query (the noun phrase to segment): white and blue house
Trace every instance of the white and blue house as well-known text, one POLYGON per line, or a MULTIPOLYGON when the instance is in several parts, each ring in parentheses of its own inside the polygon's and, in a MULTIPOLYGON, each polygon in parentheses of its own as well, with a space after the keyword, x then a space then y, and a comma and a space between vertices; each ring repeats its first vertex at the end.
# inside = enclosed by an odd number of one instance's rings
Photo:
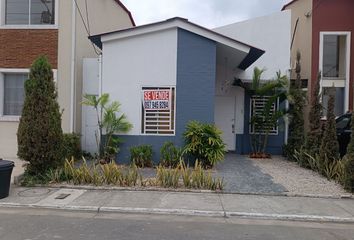
MULTIPOLYGON (((268 45, 263 44, 261 39, 258 47, 249 41, 250 36, 246 34, 241 42, 232 35, 238 32, 239 25, 230 25, 223 28, 211 30, 192 23, 185 19, 177 17, 164 21, 132 28, 90 36, 90 40, 102 50, 99 70, 93 70, 89 67, 95 60, 86 60, 86 71, 96 71, 95 75, 99 76, 98 84, 90 82, 90 76, 86 80, 86 93, 98 94, 103 93, 109 93, 112 100, 118 100, 121 104, 121 110, 133 125, 133 129, 122 137, 121 151, 118 156, 118 161, 127 162, 129 158, 129 147, 148 143, 152 145, 155 154, 154 161, 159 161, 159 151, 164 142, 171 141, 178 146, 183 146, 183 139, 182 135, 188 122, 194 120, 209 123, 215 123, 223 132, 222 136, 228 150, 243 154, 249 153, 250 147, 249 135, 250 131, 249 120, 252 113, 251 106, 254 102, 237 83, 241 80, 245 84, 251 80, 254 66, 270 68, 267 64, 272 65, 287 58, 286 63, 282 62, 277 70, 289 70, 290 46, 283 43, 290 38, 290 33, 280 43, 276 43, 279 39, 274 38, 268 45), (284 49, 285 55, 278 56, 267 54, 271 45, 279 52, 279 48, 284 49), (262 58, 268 58, 269 63, 261 62, 262 58), (90 92, 90 88, 97 89, 90 92)), ((282 146, 286 140, 286 126, 281 126, 272 132, 269 141, 269 152, 275 154, 281 154, 282 146)), ((280 16, 274 16, 290 23, 290 15, 285 12, 280 16)), ((84 125, 88 126, 90 115, 84 112, 84 125)), ((258 19, 261 25, 268 21, 258 19)), ((256 31, 250 25, 248 31, 256 31)), ((261 32, 253 34, 256 39, 261 32)), ((240 40, 243 33, 238 33, 240 40)))

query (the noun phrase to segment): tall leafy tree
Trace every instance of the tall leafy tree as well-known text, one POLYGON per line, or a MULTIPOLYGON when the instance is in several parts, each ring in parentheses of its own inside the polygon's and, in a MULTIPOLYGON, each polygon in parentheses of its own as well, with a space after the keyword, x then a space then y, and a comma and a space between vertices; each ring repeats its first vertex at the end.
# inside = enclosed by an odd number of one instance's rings
POLYGON ((299 151, 304 144, 305 137, 304 122, 304 107, 306 103, 306 96, 304 92, 301 87, 301 55, 299 51, 297 52, 296 67, 296 77, 295 84, 290 87, 290 100, 291 104, 289 113, 290 117, 289 131, 288 148, 287 146, 288 151, 287 155, 291 160, 295 150, 299 151))
POLYGON ((40 174, 50 168, 54 168, 61 164, 63 160, 62 155, 62 144, 63 134, 61 126, 61 114, 57 100, 57 93, 54 82, 52 69, 46 57, 40 56, 33 64, 30 71, 29 78, 25 83, 25 100, 17 134, 18 144, 18 154, 19 158, 29 162, 28 171, 33 174, 40 174))

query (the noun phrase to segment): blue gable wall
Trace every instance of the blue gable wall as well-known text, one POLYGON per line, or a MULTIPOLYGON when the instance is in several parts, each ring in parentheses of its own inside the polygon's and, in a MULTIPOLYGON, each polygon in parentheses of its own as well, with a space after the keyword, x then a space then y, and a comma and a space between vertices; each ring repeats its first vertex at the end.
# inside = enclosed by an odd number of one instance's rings
POLYGON ((216 43, 210 40, 190 32, 184 30, 178 29, 177 56, 177 69, 176 100, 176 132, 175 136, 148 136, 144 135, 134 136, 121 136, 124 142, 120 146, 120 152, 117 157, 117 162, 122 163, 129 163, 129 147, 144 144, 148 144, 153 146, 154 153, 153 158, 154 162, 158 164, 160 157, 160 149, 164 142, 169 141, 173 142, 178 146, 183 146, 183 134, 186 124, 191 120, 197 120, 203 122, 214 123, 214 105, 215 89, 216 67, 216 43))
POLYGON ((179 133, 183 132, 188 121, 195 120, 208 123, 214 123, 215 78, 216 80, 216 43, 192 33, 182 30, 178 30, 178 48, 177 71, 177 111, 176 128, 179 133))
MULTIPOLYGON (((236 152, 239 154, 248 154, 251 152, 250 141, 250 136, 249 132, 250 124, 249 126, 250 118, 250 96, 247 94, 245 94, 244 123, 244 134, 237 134, 236 137, 236 152)), ((267 153, 269 153, 275 155, 281 155, 282 153, 282 148, 284 144, 285 134, 285 125, 283 120, 279 120, 279 122, 278 135, 269 135, 267 149, 266 148, 267 153)), ((284 102, 280 104, 280 109, 285 109, 285 104, 284 102)))

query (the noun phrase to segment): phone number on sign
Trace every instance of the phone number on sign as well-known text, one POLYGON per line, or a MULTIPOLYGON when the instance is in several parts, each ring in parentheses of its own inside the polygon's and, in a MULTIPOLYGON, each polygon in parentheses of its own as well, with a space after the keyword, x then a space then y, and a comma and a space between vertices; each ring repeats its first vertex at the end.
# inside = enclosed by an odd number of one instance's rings
POLYGON ((144 106, 145 110, 152 110, 161 109, 168 110, 169 108, 169 101, 144 101, 144 106))

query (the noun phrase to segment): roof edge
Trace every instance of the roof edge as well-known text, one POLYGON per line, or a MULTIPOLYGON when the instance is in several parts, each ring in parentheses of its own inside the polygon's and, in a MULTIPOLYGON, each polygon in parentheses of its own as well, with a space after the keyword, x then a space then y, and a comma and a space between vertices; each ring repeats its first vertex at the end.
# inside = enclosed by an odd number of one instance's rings
MULTIPOLYGON (((229 37, 225 35, 219 33, 212 30, 199 25, 192 22, 188 21, 188 19, 180 17, 174 17, 169 19, 157 22, 142 25, 135 27, 108 32, 103 33, 91 36, 89 36, 89 39, 97 46, 102 49, 102 46, 101 37, 104 36, 111 34, 125 32, 132 31, 140 29, 170 22, 177 21, 181 21, 182 23, 186 23, 190 25, 198 28, 202 30, 216 35, 220 37, 222 37, 233 42, 243 45, 250 48, 257 48, 248 44, 229 37)), ((264 52, 266 52, 264 50, 260 49, 258 49, 264 52)))
POLYGON ((128 15, 133 26, 135 27, 136 25, 131 12, 129 10, 120 0, 114 0, 128 15))
POLYGON ((298 1, 299 0, 293 0, 283 6, 281 10, 282 11, 283 11, 289 6, 298 1))

